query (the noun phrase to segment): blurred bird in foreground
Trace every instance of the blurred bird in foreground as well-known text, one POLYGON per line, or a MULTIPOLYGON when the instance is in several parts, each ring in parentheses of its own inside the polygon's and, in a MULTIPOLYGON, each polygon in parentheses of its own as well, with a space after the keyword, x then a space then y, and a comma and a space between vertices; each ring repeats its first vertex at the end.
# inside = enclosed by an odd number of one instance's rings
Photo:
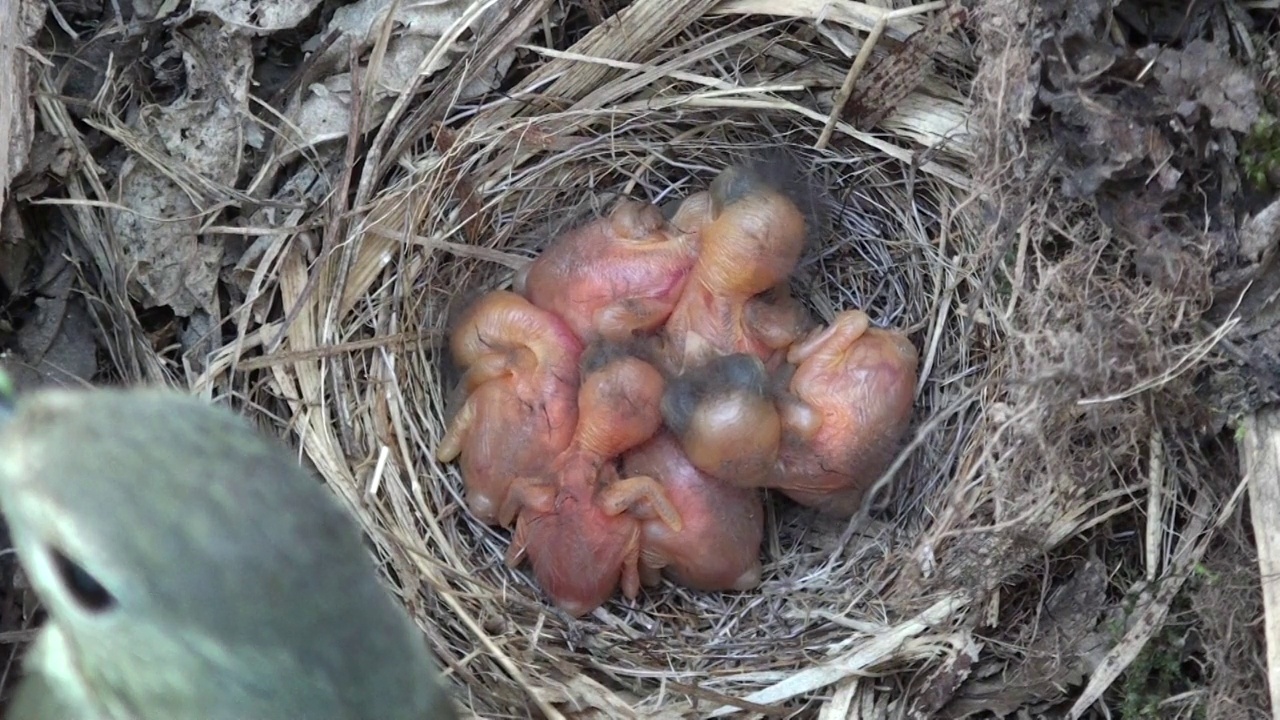
POLYGON ((44 390, 17 398, 0 388, 0 504, 24 570, 49 615, 24 660, 24 675, 6 713, 7 720, 358 720, 451 720, 455 715, 420 631, 381 582, 355 523, 330 494, 286 452, 229 411, 165 390, 44 390))

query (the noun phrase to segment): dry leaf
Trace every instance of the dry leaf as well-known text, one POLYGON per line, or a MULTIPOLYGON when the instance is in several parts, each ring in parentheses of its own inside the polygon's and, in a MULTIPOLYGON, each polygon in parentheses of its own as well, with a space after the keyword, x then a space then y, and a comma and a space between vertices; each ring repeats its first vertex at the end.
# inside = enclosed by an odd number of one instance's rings
POLYGON ((214 16, 231 26, 236 26, 256 32, 280 30, 293 28, 307 18, 320 4, 320 0, 192 0, 190 11, 194 13, 206 13, 214 16))
POLYGON ((1056 590, 1045 605, 1039 626, 1032 625, 1027 632, 1035 633, 1015 645, 1022 648, 1018 662, 1005 663, 998 660, 987 660, 982 672, 975 671, 974 678, 962 684, 956 698, 935 717, 961 718, 973 715, 1004 717, 1034 703, 1061 699, 1066 688, 1080 683, 1102 660, 1112 639, 1105 625, 1107 569, 1099 558, 1092 557, 1070 579, 1056 590))
POLYGON ((192 11, 212 14, 232 26, 239 26, 256 31, 269 31, 293 28, 310 15, 319 4, 319 0, 193 0, 192 11))
POLYGON ((197 237, 204 210, 202 194, 207 183, 228 187, 238 176, 247 118, 244 111, 251 70, 250 40, 220 32, 209 25, 199 25, 176 37, 187 69, 187 95, 168 106, 153 105, 143 108, 133 129, 139 136, 121 138, 137 152, 124 163, 114 192, 126 209, 109 213, 112 230, 125 257, 128 274, 146 307, 169 305, 177 315, 186 317, 198 308, 212 313, 216 303, 216 283, 223 253, 222 240, 216 236, 197 237))
POLYGON ((89 380, 97 373, 97 346, 94 338, 95 326, 84 307, 83 298, 73 294, 75 268, 64 258, 62 245, 53 245, 46 252, 44 273, 38 283, 39 291, 34 308, 22 319, 17 335, 16 357, 9 357, 6 366, 18 387, 27 388, 50 384, 67 385, 89 380))
MULTIPOLYGON (((419 74, 434 74, 447 67, 459 54, 461 47, 449 48, 431 67, 423 68, 422 64, 435 49, 436 44, 468 11, 471 4, 457 0, 392 4, 391 0, 362 0, 336 10, 328 26, 304 45, 304 50, 315 52, 328 37, 338 36, 316 61, 316 68, 333 73, 321 81, 311 85, 291 113, 292 127, 282 129, 288 139, 281 153, 284 159, 319 144, 346 136, 350 130, 352 78, 350 73, 338 71, 346 68, 352 54, 363 55, 376 44, 384 30, 388 12, 394 8, 393 30, 375 66, 365 63, 361 71, 367 72, 376 66, 377 77, 363 79, 365 111, 361 130, 377 127, 390 109, 395 96, 409 90, 419 74)), ((464 100, 488 92, 496 86, 513 61, 514 53, 508 52, 489 68, 476 68, 469 76, 471 81, 457 90, 457 99, 464 100)), ((483 23, 493 11, 480 14, 478 21, 483 23)))
POLYGON ((1257 120, 1261 110, 1255 79, 1243 68, 1222 53, 1216 45, 1198 39, 1188 44, 1184 50, 1146 48, 1138 54, 1146 58, 1156 57, 1155 75, 1163 91, 1172 98, 1179 101, 1178 112, 1189 117, 1201 108, 1209 114, 1211 127, 1225 128, 1239 132, 1248 132, 1257 120))

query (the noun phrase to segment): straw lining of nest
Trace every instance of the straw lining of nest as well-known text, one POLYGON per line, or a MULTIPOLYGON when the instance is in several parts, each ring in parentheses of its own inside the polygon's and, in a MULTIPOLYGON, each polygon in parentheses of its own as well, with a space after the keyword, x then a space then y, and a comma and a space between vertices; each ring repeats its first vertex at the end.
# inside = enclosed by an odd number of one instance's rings
MULTIPOLYGON (((275 380, 292 408, 306 452, 379 533, 380 544, 401 577, 424 577, 437 587, 407 598, 479 712, 509 714, 530 703, 584 705, 652 716, 774 704, 790 698, 784 683, 815 660, 862 651, 866 670, 920 652, 885 642, 920 633, 890 624, 876 596, 886 585, 885 551, 909 540, 965 443, 972 403, 955 406, 982 376, 960 334, 947 253, 962 247, 971 233, 962 221, 940 217, 962 191, 955 144, 918 169, 849 137, 864 135, 840 123, 826 151, 812 150, 827 118, 806 106, 799 83, 747 81, 729 75, 766 61, 770 46, 832 61, 840 55, 802 24, 725 19, 699 21, 629 72, 600 76, 571 110, 531 107, 517 92, 478 111, 461 108, 431 148, 405 159, 400 177, 378 193, 353 238, 340 296, 331 273, 307 296, 307 260, 300 252, 284 253, 278 278, 284 307, 298 308, 281 351, 421 332, 424 342, 271 365, 275 380), (509 286, 511 273, 559 231, 597 217, 623 195, 658 202, 700 190, 727 164, 753 160, 784 147, 813 171, 829 219, 798 273, 794 290, 824 322, 841 308, 863 308, 876 322, 903 328, 923 349, 919 433, 896 475, 898 491, 884 495, 890 522, 829 522, 792 506, 768 512, 763 586, 750 593, 697 593, 667 584, 644 593, 634 607, 619 598, 579 623, 554 612, 526 572, 504 568, 508 534, 479 524, 464 511, 457 469, 437 464, 431 456, 444 428, 441 338, 450 312, 479 292, 509 286), (765 687, 783 690, 769 701, 740 701, 765 687), (320 397, 326 406, 307 406, 300 399, 320 397), (727 78, 704 88, 697 78, 727 78)), ((900 125, 915 133, 963 110, 924 95, 906 106, 900 125)), ((547 60, 548 74, 581 81, 582 56, 571 52, 547 60)), ((874 139, 902 159, 911 155, 891 137, 874 139)), ((613 25, 611 43, 632 29, 613 25)))
MULTIPOLYGON (((1197 449, 1180 443, 1158 417, 1179 407, 1211 341, 1186 332, 1186 309, 1205 299, 1200 285, 1173 291, 1134 286, 1121 268, 1126 250, 1105 242, 1089 209, 1047 199, 1044 167, 1030 157, 1020 114, 1029 102, 1008 80, 1030 71, 1023 16, 992 11, 976 22, 984 63, 975 67, 972 41, 955 32, 932 44, 921 84, 870 132, 833 119, 832 109, 868 36, 901 42, 945 6, 930 2, 891 12, 859 3, 816 0, 638 0, 592 29, 561 27, 543 3, 516 3, 496 17, 477 1, 453 37, 475 25, 470 54, 395 99, 388 120, 371 131, 367 153, 304 166, 275 193, 305 209, 260 214, 238 232, 259 237, 241 268, 244 299, 227 318, 234 337, 188 357, 187 384, 208 396, 229 396, 258 419, 296 438, 303 456, 361 517, 403 598, 451 675, 461 703, 485 717, 561 716, 585 708, 618 717, 700 717, 740 710, 783 716, 807 704, 824 717, 933 708, 980 654, 977 626, 999 640, 982 651, 1010 658, 1053 623, 1036 624, 1040 588, 1001 591, 1020 580, 1049 585, 1069 563, 1046 555, 1133 509, 1135 487, 1149 481, 1153 505, 1144 532, 1157 557, 1126 561, 1167 582, 1137 613, 1076 705, 1092 703, 1134 658, 1237 500, 1197 449), (697 593, 667 584, 573 622, 552 610, 526 572, 503 566, 508 534, 478 524, 463 508, 458 471, 433 460, 445 412, 443 333, 450 312, 475 293, 509 286, 511 273, 561 230, 596 217, 622 196, 658 202, 702 189, 721 168, 783 147, 799 158, 825 192, 826 220, 793 288, 823 322, 849 307, 907 332, 922 353, 916 423, 868 518, 836 523, 778 502, 769 504, 763 585, 748 593, 697 593), (463 105, 453 92, 514 42, 532 69, 516 87, 463 105), (868 678, 892 677, 886 692, 868 678)), ((105 235, 88 200, 107 198, 92 173, 69 181, 68 224, 81 239, 81 258, 101 272, 105 328, 118 366, 129 376, 163 379, 171 372, 139 331, 112 250, 85 240, 105 235)), ((64 107, 45 99, 39 107, 47 127, 70 126, 64 107)))
MULTIPOLYGON (((691 4, 650 2, 633 4, 629 22, 601 26, 581 44, 614 49, 631 42, 645 62, 609 63, 586 52, 535 49, 543 64, 523 85, 540 89, 450 111, 449 130, 405 123, 392 146, 420 146, 436 129, 433 146, 398 159, 399 170, 384 189, 357 188, 370 198, 325 264, 318 240, 271 243, 258 259, 235 341, 213 351, 192 385, 207 392, 227 386, 266 418, 286 416, 309 461, 359 514, 399 582, 423 590, 403 594, 455 680, 471 694, 462 700, 484 716, 518 714, 532 703, 553 717, 557 704, 648 716, 758 707, 789 699, 786 681, 815 660, 862 652, 862 670, 906 660, 914 652, 898 644, 924 629, 890 624, 876 594, 884 588, 886 550, 906 542, 951 472, 969 429, 972 403, 961 399, 982 378, 957 327, 955 275, 946 258, 973 235, 964 220, 944 216, 968 183, 960 168, 967 159, 960 92, 933 76, 925 85, 938 93, 912 95, 884 125, 891 135, 871 134, 836 121, 826 150, 814 150, 829 119, 833 90, 814 97, 806 86, 842 83, 845 53, 806 22, 822 13, 821 4, 727 3, 700 19, 691 4), (763 586, 751 593, 698 593, 667 584, 644 593, 635 607, 618 598, 584 621, 573 622, 552 610, 526 572, 504 568, 507 534, 479 524, 463 510, 457 469, 435 463, 432 452, 443 431, 442 342, 447 317, 459 301, 509 284, 511 274, 557 232, 597 216, 623 195, 658 202, 702 189, 728 163, 754 160, 785 147, 813 170, 829 218, 796 276, 795 291, 824 322, 841 308, 863 308, 877 323, 901 327, 923 348, 918 430, 882 503, 891 522, 833 522, 794 507, 769 507, 763 586), (256 303, 277 293, 282 315, 271 317, 256 303), (540 107, 540 94, 576 105, 567 111, 540 107), (741 699, 765 687, 783 691, 764 703, 741 699), (938 149, 915 166, 912 140, 938 149), (805 77, 766 77, 792 62, 805 77), (265 382, 244 383, 262 370, 265 382)), ((827 35, 857 43, 847 30, 874 30, 874 15, 835 13, 827 35)), ((903 37, 918 28, 909 18, 884 24, 886 35, 903 37)), ((944 55, 962 55, 948 42, 944 55)))

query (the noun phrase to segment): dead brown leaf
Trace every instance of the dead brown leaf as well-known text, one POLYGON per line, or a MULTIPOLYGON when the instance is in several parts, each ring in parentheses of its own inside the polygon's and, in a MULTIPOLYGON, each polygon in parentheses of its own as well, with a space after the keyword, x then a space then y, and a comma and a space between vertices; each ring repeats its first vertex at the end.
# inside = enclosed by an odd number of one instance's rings
POLYGON ((1223 53, 1216 45, 1198 38, 1181 51, 1164 48, 1145 48, 1138 52, 1139 57, 1155 61, 1154 74, 1162 90, 1176 105, 1177 112, 1193 123, 1199 111, 1207 112, 1211 127, 1247 133, 1258 119, 1261 110, 1256 81, 1251 74, 1223 53))
POLYGON ((6 291, 12 294, 18 293, 27 272, 28 264, 34 252, 32 240, 25 231, 21 218, 14 205, 8 204, 0 212, 0 283, 6 291))
POLYGON ((956 691, 971 675, 974 665, 981 656, 981 645, 969 639, 967 644, 948 657, 926 680, 923 684, 925 688, 919 695, 910 712, 910 717, 920 719, 937 717, 938 711, 953 699, 956 691))
POLYGON ((52 247, 46 252, 44 271, 36 289, 38 294, 32 310, 20 319, 21 325, 17 332, 16 353, 8 358, 6 365, 20 389, 52 384, 63 385, 89 381, 97 372, 97 345, 94 338, 95 328, 81 298, 73 294, 76 270, 64 257, 61 245, 52 247))
POLYGON ((187 68, 187 94, 170 104, 144 106, 133 129, 116 128, 119 138, 139 154, 125 161, 114 190, 125 210, 110 212, 110 222, 135 290, 146 307, 168 306, 184 318, 199 308, 212 313, 216 303, 216 284, 223 257, 223 239, 217 235, 198 235, 206 208, 204 197, 231 184, 238 175, 249 122, 244 109, 253 65, 249 39, 224 33, 209 25, 198 25, 175 37, 187 68))
POLYGON ((1202 234, 1181 224, 1171 228, 1169 222, 1178 218, 1166 216, 1165 209, 1171 197, 1168 192, 1154 187, 1143 190, 1098 193, 1097 200, 1100 217, 1134 248, 1133 261, 1138 274, 1149 283, 1168 292, 1189 293, 1202 290, 1209 277, 1203 270, 1218 242, 1216 236, 1202 234))

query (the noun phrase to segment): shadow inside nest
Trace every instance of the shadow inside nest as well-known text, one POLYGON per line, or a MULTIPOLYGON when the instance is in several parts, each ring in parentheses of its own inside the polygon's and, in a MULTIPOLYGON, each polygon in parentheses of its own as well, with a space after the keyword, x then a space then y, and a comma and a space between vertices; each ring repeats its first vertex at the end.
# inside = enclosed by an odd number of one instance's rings
MULTIPOLYGON (((510 570, 503 564, 511 534, 479 522, 465 508, 462 479, 454 466, 431 463, 422 470, 434 476, 453 547, 468 567, 456 569, 466 576, 479 617, 503 616, 506 632, 527 633, 528 645, 541 648, 558 636, 592 668, 627 686, 659 673, 667 680, 717 686, 705 673, 802 666, 813 653, 848 644, 861 616, 876 624, 887 614, 877 596, 892 574, 893 559, 927 518, 945 479, 951 477, 968 428, 966 392, 982 376, 955 315, 947 313, 949 268, 934 240, 943 235, 938 209, 952 203, 942 182, 910 179, 907 167, 829 152, 799 150, 792 159, 803 171, 816 223, 805 255, 791 282, 793 292, 824 325, 839 311, 856 308, 868 312, 874 324, 903 330, 920 352, 921 364, 913 421, 896 466, 879 486, 870 513, 850 521, 825 518, 774 493, 767 499, 763 581, 749 592, 698 593, 665 580, 631 603, 618 596, 577 622, 554 609, 526 569, 510 570)), ((726 165, 753 162, 778 152, 776 143, 722 136, 652 152, 640 147, 629 153, 584 154, 494 188, 486 198, 492 224, 491 246, 520 260, 532 257, 563 231, 602 216, 622 196, 663 204, 701 190, 726 165)), ((416 303, 424 324, 446 334, 460 310, 486 291, 511 288, 513 268, 475 259, 455 257, 434 265, 414 280, 420 299, 451 289, 446 300, 416 303)), ((439 438, 451 414, 450 391, 459 377, 445 351, 435 351, 414 385, 440 387, 429 399, 428 437, 439 438)), ((424 226, 449 221, 440 215, 420 219, 424 226)), ((418 187, 429 193, 435 180, 422 179, 418 187)), ((417 452, 429 458, 435 448, 423 444, 417 452)))

